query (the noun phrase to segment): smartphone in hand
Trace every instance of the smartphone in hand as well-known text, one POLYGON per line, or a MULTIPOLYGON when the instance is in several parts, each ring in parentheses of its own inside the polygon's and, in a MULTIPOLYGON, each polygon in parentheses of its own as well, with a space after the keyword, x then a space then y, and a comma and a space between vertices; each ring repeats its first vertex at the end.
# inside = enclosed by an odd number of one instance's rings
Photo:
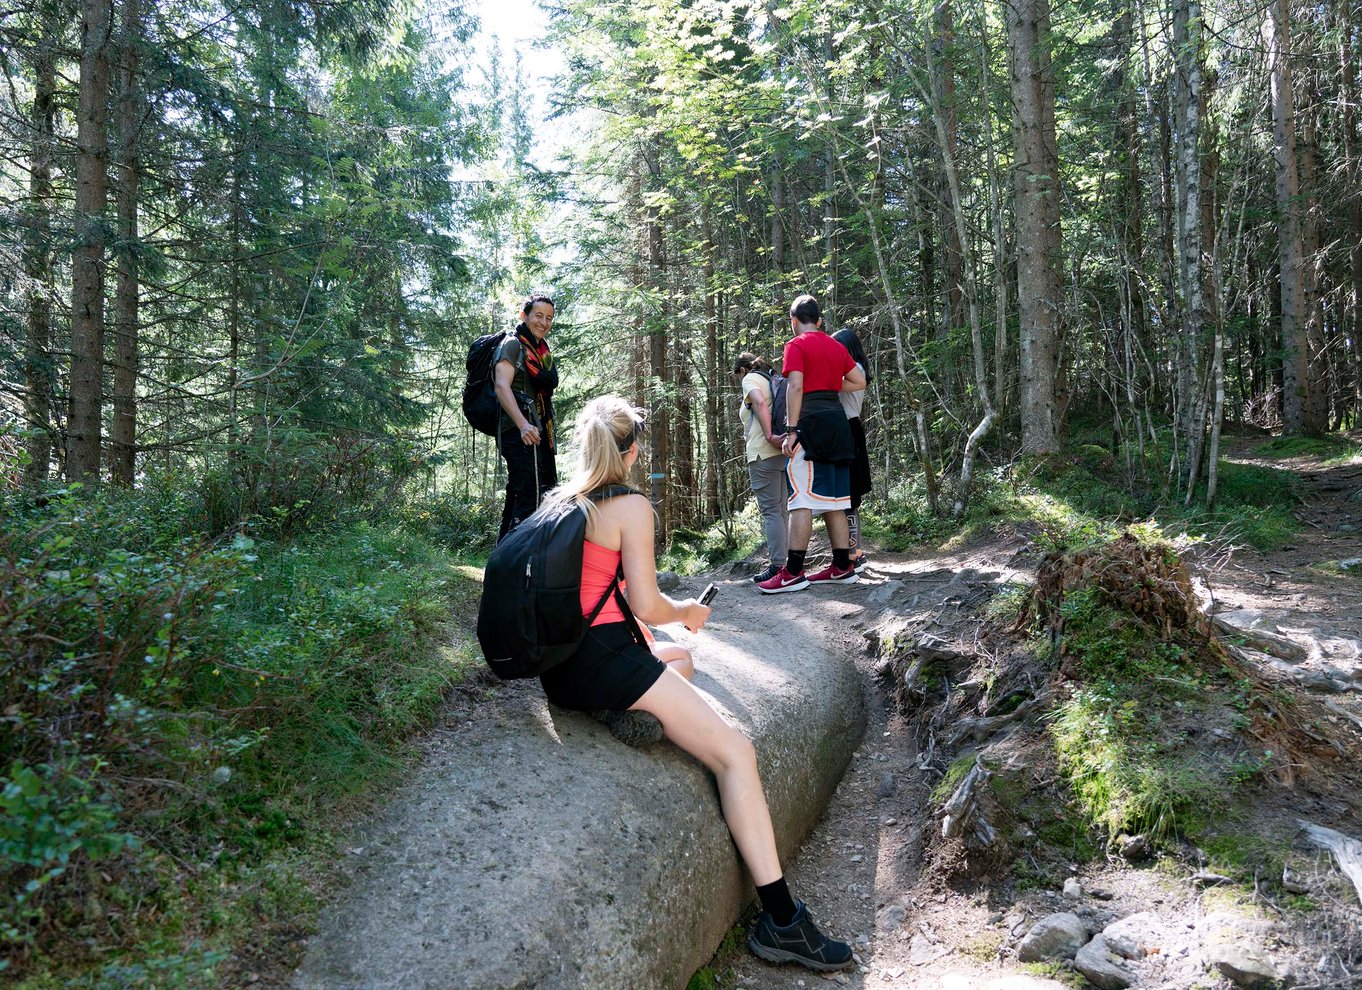
POLYGON ((710 582, 698 598, 698 602, 703 605, 709 605, 717 594, 718 588, 716 584, 710 582))

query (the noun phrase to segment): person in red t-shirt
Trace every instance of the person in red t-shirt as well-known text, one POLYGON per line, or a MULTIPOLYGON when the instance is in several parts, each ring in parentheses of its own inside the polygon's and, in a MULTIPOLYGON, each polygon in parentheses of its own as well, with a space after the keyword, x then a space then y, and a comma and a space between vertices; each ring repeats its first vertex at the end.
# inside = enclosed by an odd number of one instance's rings
POLYGON ((766 594, 799 591, 813 583, 855 583, 859 578, 850 560, 847 514, 851 492, 850 472, 855 453, 854 439, 838 395, 843 391, 859 391, 866 387, 866 377, 845 347, 823 331, 820 306, 810 294, 798 297, 791 307, 791 325, 796 335, 786 346, 782 369, 788 379, 783 449, 789 460, 786 473, 789 486, 789 547, 785 566, 771 578, 757 585, 766 594), (803 574, 814 514, 822 514, 833 552, 833 564, 812 575, 803 574))

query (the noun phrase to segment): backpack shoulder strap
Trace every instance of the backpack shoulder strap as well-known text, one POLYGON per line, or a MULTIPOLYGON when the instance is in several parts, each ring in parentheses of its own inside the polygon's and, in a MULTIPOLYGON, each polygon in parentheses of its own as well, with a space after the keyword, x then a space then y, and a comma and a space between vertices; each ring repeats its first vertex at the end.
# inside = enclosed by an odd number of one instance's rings
POLYGON ((609 484, 588 493, 587 497, 594 501, 631 494, 642 494, 638 490, 630 486, 619 484, 609 484))

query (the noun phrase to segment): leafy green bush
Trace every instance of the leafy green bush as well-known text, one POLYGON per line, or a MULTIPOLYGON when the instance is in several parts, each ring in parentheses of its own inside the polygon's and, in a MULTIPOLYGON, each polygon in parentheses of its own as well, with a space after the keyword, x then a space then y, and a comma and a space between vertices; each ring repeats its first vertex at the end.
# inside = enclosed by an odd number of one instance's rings
POLYGON ((403 506, 399 514, 406 529, 452 552, 462 555, 484 555, 494 547, 500 521, 500 506, 487 503, 477 499, 467 499, 455 492, 447 491, 433 497, 414 499, 403 506))
MULTIPOLYGON (((137 844, 134 836, 117 829, 118 806, 97 778, 103 763, 97 759, 68 758, 62 762, 30 767, 18 758, 11 763, 7 776, 0 778, 0 873, 6 899, 0 906, 0 945, 31 945, 45 910, 45 894, 50 884, 75 867, 103 860, 137 844)), ((8 967, 9 959, 0 959, 0 971, 8 967)))
MULTIPOLYGON (((0 882, 15 895, 0 898, 0 959, 36 970, 56 966, 64 985, 94 946, 105 961, 127 940, 166 941, 158 926, 178 927, 175 903, 188 896, 222 897, 232 887, 203 883, 187 896, 181 864, 235 871, 306 839, 325 825, 327 809, 392 767, 405 739, 428 721, 444 690, 474 658, 450 647, 456 608, 467 613, 477 580, 415 528, 333 518, 324 532, 298 531, 289 542, 237 536, 215 540, 192 533, 205 519, 196 496, 164 477, 135 492, 71 487, 35 495, 11 492, 0 499, 0 749, 0 882), (122 899, 114 926, 101 905, 122 899)), ((216 948, 189 953, 173 936, 163 950, 139 953, 114 969, 194 973, 210 967, 216 948)))

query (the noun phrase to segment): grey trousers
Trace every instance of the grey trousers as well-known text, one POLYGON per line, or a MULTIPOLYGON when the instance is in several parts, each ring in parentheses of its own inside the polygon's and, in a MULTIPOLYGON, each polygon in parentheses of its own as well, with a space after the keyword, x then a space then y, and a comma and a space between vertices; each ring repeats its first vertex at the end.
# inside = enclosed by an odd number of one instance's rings
POLYGON ((750 462, 747 466, 751 490, 756 498, 763 521, 763 526, 768 548, 770 566, 778 568, 784 566, 787 560, 788 544, 788 512, 787 505, 788 493, 786 475, 787 457, 775 456, 750 462))

